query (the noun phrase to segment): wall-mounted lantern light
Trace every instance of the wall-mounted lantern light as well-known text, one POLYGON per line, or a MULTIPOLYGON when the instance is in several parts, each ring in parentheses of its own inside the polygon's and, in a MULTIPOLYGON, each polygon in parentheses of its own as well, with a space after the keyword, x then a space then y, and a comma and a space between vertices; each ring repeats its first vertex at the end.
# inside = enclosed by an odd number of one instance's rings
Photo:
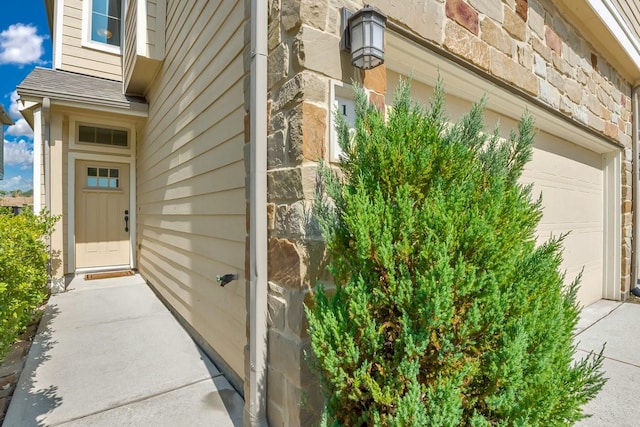
POLYGON ((356 67, 365 70, 374 68, 384 63, 384 34, 387 17, 383 13, 369 5, 365 5, 363 8, 354 13, 346 8, 342 8, 342 16, 343 36, 341 42, 341 49, 347 51, 351 51, 352 64, 356 67))

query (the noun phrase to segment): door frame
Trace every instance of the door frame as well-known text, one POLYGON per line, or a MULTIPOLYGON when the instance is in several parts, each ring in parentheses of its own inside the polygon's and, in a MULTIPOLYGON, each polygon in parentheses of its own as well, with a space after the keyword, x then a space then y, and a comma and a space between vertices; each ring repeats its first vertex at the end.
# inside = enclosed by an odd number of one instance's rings
MULTIPOLYGON (((68 220, 67 224, 68 234, 68 265, 70 273, 76 273, 81 270, 76 268, 75 243, 75 186, 76 160, 80 160, 108 162, 125 164, 129 164, 129 201, 130 221, 129 242, 130 250, 129 263, 128 268, 137 268, 135 263, 136 257, 135 249, 136 247, 136 184, 135 151, 132 150, 132 154, 128 156, 107 155, 103 154, 82 152, 70 152, 68 156, 68 169, 67 173, 68 181, 67 189, 68 193, 68 220)), ((128 267, 126 266, 112 266, 115 267, 128 267)), ((92 269, 89 270, 100 270, 100 268, 92 269)))

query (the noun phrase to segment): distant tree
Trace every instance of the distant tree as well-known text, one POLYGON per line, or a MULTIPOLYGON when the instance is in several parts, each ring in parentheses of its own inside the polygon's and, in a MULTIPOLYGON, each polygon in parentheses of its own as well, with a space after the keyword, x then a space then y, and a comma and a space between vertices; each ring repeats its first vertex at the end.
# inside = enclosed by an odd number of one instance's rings
POLYGON ((594 397, 604 384, 601 354, 574 361, 573 331, 579 314, 576 298, 578 279, 566 288, 560 267, 562 236, 536 245, 536 228, 541 218, 541 199, 532 200, 531 187, 517 183, 531 155, 534 136, 532 117, 524 115, 516 132, 503 142, 498 133, 485 131, 482 103, 478 104, 458 123, 450 125, 444 114, 443 86, 437 85, 429 110, 412 103, 408 84, 401 84, 388 118, 368 103, 365 93, 357 91, 356 134, 352 138, 345 122, 339 119, 339 142, 347 157, 341 162, 339 175, 326 165, 320 170, 326 196, 321 196, 316 209, 331 260, 329 269, 335 280, 335 290, 318 289, 307 312, 314 360, 326 397, 326 422, 336 425, 451 426, 546 426, 570 424, 584 417, 581 406, 594 397))

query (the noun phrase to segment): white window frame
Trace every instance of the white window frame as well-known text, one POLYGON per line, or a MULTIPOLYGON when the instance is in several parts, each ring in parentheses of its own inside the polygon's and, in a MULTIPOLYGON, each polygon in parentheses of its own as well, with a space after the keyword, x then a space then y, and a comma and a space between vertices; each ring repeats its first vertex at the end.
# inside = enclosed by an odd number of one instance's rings
POLYGON ((133 143, 135 136, 135 130, 133 125, 115 120, 103 120, 92 117, 87 117, 79 115, 70 117, 69 136, 69 149, 71 150, 118 154, 127 155, 131 155, 133 143), (128 135, 128 142, 127 147, 116 146, 103 144, 83 143, 78 140, 79 128, 80 125, 92 126, 110 129, 123 130, 127 131, 128 135))
POLYGON ((94 41, 91 38, 91 28, 92 16, 93 0, 85 0, 82 2, 83 6, 82 33, 82 46, 93 49, 103 51, 109 53, 121 55, 123 51, 125 26, 124 24, 127 4, 127 0, 122 0, 121 11, 121 35, 120 46, 111 45, 94 41))
MULTIPOLYGON (((352 85, 338 80, 332 80, 330 85, 329 108, 329 161, 332 163, 339 163, 343 152, 339 145, 338 136, 336 129, 335 113, 339 107, 339 99, 349 100, 355 103, 354 88, 352 85)), ((368 97, 369 95, 369 90, 363 88, 368 97)))

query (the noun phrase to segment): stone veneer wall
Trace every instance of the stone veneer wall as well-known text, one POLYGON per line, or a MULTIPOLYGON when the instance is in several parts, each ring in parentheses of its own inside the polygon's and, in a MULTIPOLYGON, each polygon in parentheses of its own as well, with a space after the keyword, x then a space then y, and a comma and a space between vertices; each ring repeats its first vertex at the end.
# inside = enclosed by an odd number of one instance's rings
MULTIPOLYGON (((386 74, 384 66, 365 73, 351 67, 349 57, 339 52, 340 8, 346 6, 354 11, 363 5, 362 1, 271 0, 269 4, 268 77, 269 100, 268 159, 269 285, 269 360, 267 380, 268 418, 271 425, 307 425, 318 416, 321 400, 318 389, 305 360, 305 352, 309 347, 303 304, 321 269, 322 246, 319 234, 309 218, 315 184, 318 157, 328 158, 329 90, 331 79, 347 82, 357 80, 370 90, 371 101, 383 106, 386 87, 386 74)), ((567 119, 590 127, 623 149, 622 174, 623 219, 622 278, 621 289, 628 290, 630 283, 631 231, 631 87, 608 63, 606 56, 594 50, 560 14, 550 0, 367 0, 387 15, 389 19, 429 42, 449 51, 473 65, 536 98, 565 115, 567 119)))

